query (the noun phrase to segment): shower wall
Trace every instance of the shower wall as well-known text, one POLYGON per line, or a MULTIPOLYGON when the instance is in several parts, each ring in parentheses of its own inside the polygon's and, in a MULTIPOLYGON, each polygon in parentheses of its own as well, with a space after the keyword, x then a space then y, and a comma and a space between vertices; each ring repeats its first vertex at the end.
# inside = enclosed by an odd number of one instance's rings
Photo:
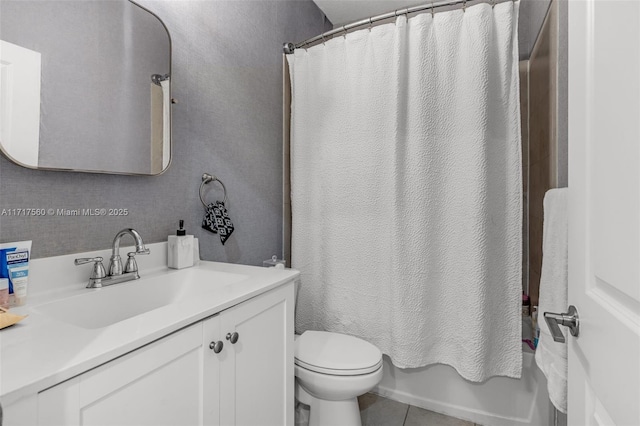
POLYGON ((522 227, 523 238, 522 243, 522 284, 523 292, 529 294, 529 60, 524 60, 519 62, 520 94, 521 122, 521 126, 522 166, 523 206, 522 227))
POLYGON ((566 21, 566 3, 554 0, 551 4, 529 60, 521 62, 521 70, 527 68, 528 91, 521 96, 528 99, 527 113, 528 131, 528 151, 523 150, 523 161, 529 162, 524 169, 528 171, 525 175, 526 197, 528 204, 528 217, 524 220, 528 225, 528 257, 526 261, 529 265, 528 275, 529 293, 533 306, 538 304, 539 289, 542 261, 543 200, 548 189, 567 186, 567 110, 566 25, 559 24, 566 21))

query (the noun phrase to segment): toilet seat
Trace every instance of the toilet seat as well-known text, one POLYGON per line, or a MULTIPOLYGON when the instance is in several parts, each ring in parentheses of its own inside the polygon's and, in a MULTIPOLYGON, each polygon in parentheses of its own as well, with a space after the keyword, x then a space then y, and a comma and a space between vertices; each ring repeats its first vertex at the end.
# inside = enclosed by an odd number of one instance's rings
POLYGON ((343 334, 320 331, 306 331, 295 340, 295 364, 302 368, 319 373, 341 376, 351 376, 368 374, 377 371, 382 365, 382 354, 377 347, 361 339, 343 334))
POLYGON ((376 365, 369 367, 361 369, 344 369, 340 370, 336 369, 324 368, 319 366, 308 364, 296 359, 294 364, 300 367, 314 372, 331 375, 342 376, 352 376, 368 374, 377 370, 382 366, 382 359, 376 365))

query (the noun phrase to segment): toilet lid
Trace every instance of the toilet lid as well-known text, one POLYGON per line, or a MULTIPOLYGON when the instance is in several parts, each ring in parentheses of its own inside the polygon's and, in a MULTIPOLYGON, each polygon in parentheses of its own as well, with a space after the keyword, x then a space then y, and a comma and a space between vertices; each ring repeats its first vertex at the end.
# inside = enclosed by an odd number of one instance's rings
POLYGON ((355 375, 366 374, 377 370, 382 364, 382 354, 377 347, 361 339, 343 334, 320 331, 306 331, 295 340, 295 363, 304 368, 321 373, 337 375, 355 375))

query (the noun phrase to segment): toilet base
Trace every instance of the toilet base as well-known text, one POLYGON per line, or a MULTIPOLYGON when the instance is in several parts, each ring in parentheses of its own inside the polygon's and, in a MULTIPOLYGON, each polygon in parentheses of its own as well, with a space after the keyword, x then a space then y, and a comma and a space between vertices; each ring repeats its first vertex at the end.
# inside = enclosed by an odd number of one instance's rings
POLYGON ((362 426, 359 407, 356 397, 338 401, 330 400, 324 400, 313 396, 308 393, 296 382, 296 399, 300 402, 309 406, 309 426, 362 426))
POLYGON ((309 426, 362 426, 359 408, 357 398, 353 398, 348 400, 334 401, 329 401, 313 398, 310 408, 310 413, 309 426))

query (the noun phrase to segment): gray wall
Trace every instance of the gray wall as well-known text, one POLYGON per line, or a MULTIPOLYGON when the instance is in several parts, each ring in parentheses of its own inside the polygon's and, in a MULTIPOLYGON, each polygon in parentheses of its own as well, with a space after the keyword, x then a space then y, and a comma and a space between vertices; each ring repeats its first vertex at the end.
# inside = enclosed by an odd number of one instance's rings
POLYGON ((3 0, 0 4, 0 39, 41 53, 42 62, 41 81, 41 113, 39 167, 141 173, 151 173, 151 134, 150 75, 165 74, 170 72, 170 46, 169 37, 163 25, 156 17, 129 1, 27 1, 3 0), (126 45, 127 55, 122 55, 126 45))
MULTIPOLYGON (((110 247, 115 232, 124 227, 133 227, 139 230, 147 243, 164 241, 169 233, 174 233, 180 218, 185 219, 188 232, 200 237, 201 253, 204 259, 259 265, 274 254, 282 255, 282 42, 298 41, 320 33, 325 27, 324 16, 310 0, 270 1, 169 1, 144 0, 141 4, 158 14, 168 27, 173 43, 173 95, 178 101, 173 110, 173 163, 166 173, 157 177, 135 177, 78 173, 33 171, 13 164, 0 156, 0 209, 31 208, 128 208, 130 212, 127 217, 22 217, 0 215, 0 242, 32 239, 34 257, 45 257, 110 247), (197 195, 202 172, 215 173, 226 184, 230 202, 230 215, 237 229, 223 247, 217 236, 200 229, 203 210, 197 195)), ((222 197, 218 187, 211 187, 207 200, 222 197)))

